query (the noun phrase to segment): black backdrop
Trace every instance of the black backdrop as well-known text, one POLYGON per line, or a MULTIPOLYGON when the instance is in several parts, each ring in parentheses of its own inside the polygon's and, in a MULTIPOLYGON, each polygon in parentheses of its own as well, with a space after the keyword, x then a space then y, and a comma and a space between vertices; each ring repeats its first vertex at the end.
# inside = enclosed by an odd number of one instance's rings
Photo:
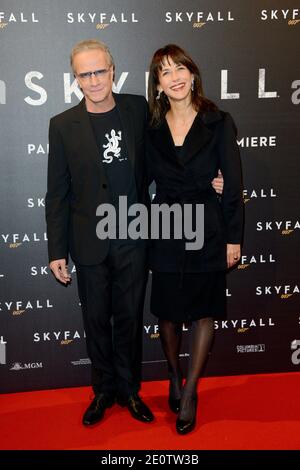
MULTIPOLYGON (((227 322, 216 322, 215 344, 205 372, 206 376, 299 370, 300 356, 299 249, 299 180, 300 174, 299 153, 300 143, 299 120, 300 85, 299 47, 300 15, 299 2, 290 0, 244 0, 177 1, 137 0, 42 0, 0 0, 0 169, 1 173, 0 284, 1 288, 0 309, 0 391, 5 392, 89 384, 89 368, 76 285, 65 288, 55 282, 47 266, 44 203, 46 186, 47 146, 48 121, 50 117, 79 102, 81 94, 75 86, 69 63, 69 52, 76 41, 95 37, 109 44, 116 63, 115 91, 145 94, 149 61, 154 50, 169 42, 175 42, 188 50, 199 65, 202 72, 205 93, 223 109, 232 113, 238 127, 244 176, 246 221, 244 246, 242 262, 228 277, 229 316, 227 322)), ((166 368, 159 342, 156 321, 149 312, 147 293, 144 320, 144 380, 166 377, 166 368)), ((183 363, 188 355, 188 330, 184 334, 183 363)))

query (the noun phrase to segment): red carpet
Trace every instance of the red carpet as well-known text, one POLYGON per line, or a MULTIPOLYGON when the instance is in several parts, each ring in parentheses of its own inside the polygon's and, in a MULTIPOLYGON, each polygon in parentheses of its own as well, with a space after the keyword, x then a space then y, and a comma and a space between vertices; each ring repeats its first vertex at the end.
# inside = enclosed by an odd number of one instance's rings
POLYGON ((90 429, 84 428, 81 424, 81 417, 89 402, 92 389, 85 387, 1 395, 0 420, 0 449, 107 449, 111 450, 138 449, 151 450, 190 449, 194 450, 211 449, 287 449, 300 449, 300 405, 299 401, 300 373, 284 373, 278 374, 205 378, 200 380, 197 422, 196 430, 185 436, 177 435, 175 429, 175 416, 167 408, 168 382, 144 382, 141 394, 154 413, 157 420, 151 424, 140 423, 132 418, 127 410, 116 405, 107 411, 103 422, 90 429))

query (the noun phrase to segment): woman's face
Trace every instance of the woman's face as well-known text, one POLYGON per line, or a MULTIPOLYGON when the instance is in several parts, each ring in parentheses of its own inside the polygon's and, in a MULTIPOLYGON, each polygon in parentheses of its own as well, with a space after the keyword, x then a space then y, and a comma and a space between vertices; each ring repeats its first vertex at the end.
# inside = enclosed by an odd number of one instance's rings
POLYGON ((158 91, 163 91, 170 100, 180 101, 188 97, 191 93, 191 87, 193 79, 193 75, 186 66, 179 63, 175 64, 171 57, 165 57, 164 59, 162 68, 159 72, 159 83, 157 87, 158 91))

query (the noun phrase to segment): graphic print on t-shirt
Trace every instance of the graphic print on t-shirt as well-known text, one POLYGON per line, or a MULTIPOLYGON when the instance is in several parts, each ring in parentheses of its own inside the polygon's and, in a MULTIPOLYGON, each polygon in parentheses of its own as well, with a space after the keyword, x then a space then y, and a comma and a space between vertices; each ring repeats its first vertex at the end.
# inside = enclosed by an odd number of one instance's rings
POLYGON ((120 131, 116 132, 114 128, 110 132, 110 137, 108 133, 106 133, 105 136, 108 142, 107 144, 103 144, 103 147, 105 150, 103 154, 103 158, 102 162, 105 163, 110 163, 113 161, 114 157, 121 161, 125 160, 127 158, 120 158, 121 154, 121 148, 119 144, 121 142, 122 138, 122 132, 120 131))

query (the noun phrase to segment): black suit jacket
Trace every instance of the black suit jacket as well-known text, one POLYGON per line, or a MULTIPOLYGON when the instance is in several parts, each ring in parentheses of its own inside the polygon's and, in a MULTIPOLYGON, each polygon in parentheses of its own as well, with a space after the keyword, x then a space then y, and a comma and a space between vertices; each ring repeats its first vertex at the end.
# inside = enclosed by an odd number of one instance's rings
POLYGON ((194 272, 223 270, 227 268, 226 253, 226 243, 238 244, 242 242, 243 222, 243 208, 241 166, 238 146, 236 140, 236 128, 230 114, 220 111, 211 111, 204 114, 198 113, 186 138, 179 157, 176 153, 173 140, 165 119, 159 127, 150 129, 148 133, 148 158, 152 177, 156 183, 156 196, 153 202, 170 204, 175 203, 204 203, 204 247, 197 251, 185 251, 186 240, 152 240, 150 254, 151 267, 156 270, 170 272, 194 272), (212 180, 216 175, 219 167, 222 171, 224 179, 224 191, 220 200, 211 185, 212 180))
MULTIPOLYGON (((109 240, 101 240, 96 237, 96 226, 100 219, 96 215, 96 209, 99 204, 109 202, 108 184, 86 108, 84 98, 78 105, 50 119, 49 136, 48 177, 47 192, 45 199, 49 261, 68 257, 69 252, 75 262, 88 265, 100 263, 107 254, 109 246, 109 240)), ((134 172, 137 192, 138 202, 148 205, 148 195, 145 156, 145 133, 147 122, 147 103, 144 97, 140 96, 124 94, 113 94, 119 112, 128 151, 129 158, 134 172)))

